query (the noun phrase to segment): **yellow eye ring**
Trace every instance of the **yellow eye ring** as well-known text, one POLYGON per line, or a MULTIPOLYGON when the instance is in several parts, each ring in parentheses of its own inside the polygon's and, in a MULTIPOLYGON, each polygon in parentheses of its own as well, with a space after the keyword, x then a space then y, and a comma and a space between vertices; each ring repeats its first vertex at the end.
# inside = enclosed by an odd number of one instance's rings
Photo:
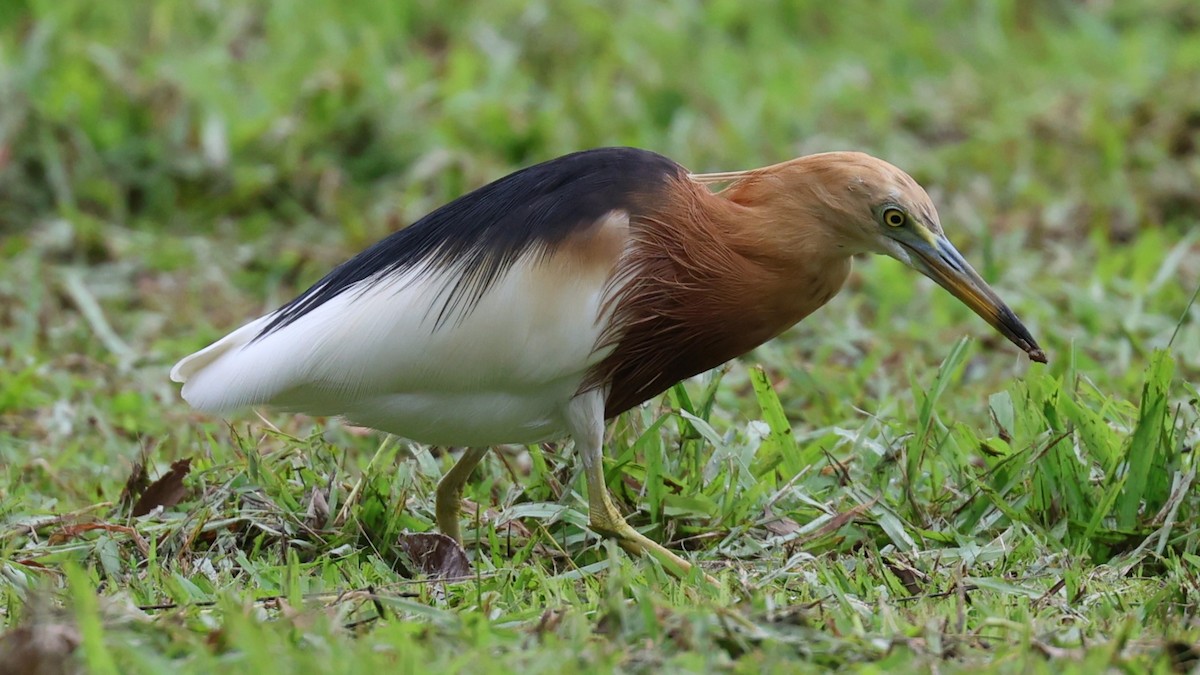
POLYGON ((907 217, 900 209, 894 208, 887 208, 883 214, 883 221, 888 225, 892 227, 899 227, 904 225, 907 221, 907 217))

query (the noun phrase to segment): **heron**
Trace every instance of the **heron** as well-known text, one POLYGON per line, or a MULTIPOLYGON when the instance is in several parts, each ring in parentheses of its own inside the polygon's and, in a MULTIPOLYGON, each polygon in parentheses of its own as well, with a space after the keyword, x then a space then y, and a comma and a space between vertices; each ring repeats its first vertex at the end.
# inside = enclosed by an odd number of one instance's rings
POLYGON ((442 533, 462 542, 459 519, 463 486, 490 447, 572 438, 585 473, 590 530, 615 538, 628 552, 651 555, 673 574, 686 576, 694 564, 629 525, 609 496, 602 465, 606 421, 658 395, 676 383, 741 356, 793 326, 835 297, 850 273, 853 256, 870 253, 890 256, 941 285, 1036 362, 1046 362, 1045 354, 1025 326, 947 239, 929 195, 911 176, 888 162, 860 152, 823 152, 752 170, 697 174, 656 152, 632 148, 600 148, 567 155, 522 169, 459 197, 349 258, 294 299, 175 363, 170 375, 191 407, 217 414, 253 405, 333 417, 429 445, 467 448, 436 487, 435 521, 442 533))

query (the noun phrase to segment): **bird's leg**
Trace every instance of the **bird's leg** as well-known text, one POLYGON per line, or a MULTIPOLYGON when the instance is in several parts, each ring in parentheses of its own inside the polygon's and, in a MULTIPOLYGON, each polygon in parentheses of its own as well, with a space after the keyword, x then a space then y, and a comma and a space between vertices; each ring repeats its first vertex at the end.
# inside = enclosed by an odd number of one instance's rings
MULTIPOLYGON (((646 554, 658 560, 666 569, 677 577, 684 578, 692 568, 692 564, 637 531, 625 521, 611 500, 605 481, 603 467, 604 399, 601 391, 590 391, 576 397, 567 407, 568 427, 584 465, 589 499, 589 527, 595 532, 616 539, 620 545, 632 554, 646 554)), ((705 575, 711 582, 716 583, 712 578, 705 575)))
POLYGON ((444 534, 452 538, 461 546, 463 542, 460 531, 459 518, 463 486, 475 468, 487 452, 488 448, 468 448, 450 471, 446 473, 438 484, 436 491, 435 511, 438 528, 444 534))

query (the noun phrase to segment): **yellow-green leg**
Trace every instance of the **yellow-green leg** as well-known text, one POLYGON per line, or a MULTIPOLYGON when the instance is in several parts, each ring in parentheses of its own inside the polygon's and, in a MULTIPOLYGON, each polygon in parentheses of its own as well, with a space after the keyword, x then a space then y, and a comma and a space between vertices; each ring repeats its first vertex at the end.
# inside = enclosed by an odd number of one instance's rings
POLYGON ((451 537, 462 546, 463 542, 460 531, 459 520, 463 487, 475 468, 487 452, 489 448, 468 448, 456 464, 443 476, 436 489, 435 511, 438 528, 444 534, 451 537))
MULTIPOLYGON (((579 455, 583 462, 588 488, 589 510, 589 527, 598 533, 616 539, 625 550, 635 555, 646 554, 659 561, 666 570, 680 578, 686 577, 694 566, 676 554, 638 532, 627 523, 613 504, 604 480, 602 446, 604 427, 602 393, 593 391, 576 397, 569 406, 567 411, 568 423, 579 455)), ((705 575, 706 579, 712 583, 717 583, 712 577, 705 575)))
POLYGON ((598 462, 591 466, 584 466, 587 474, 589 505, 589 527, 595 532, 615 539, 627 551, 635 555, 646 554, 656 559, 670 572, 680 578, 686 577, 692 568, 692 564, 658 543, 643 535, 627 523, 613 504, 604 481, 602 463, 598 462))

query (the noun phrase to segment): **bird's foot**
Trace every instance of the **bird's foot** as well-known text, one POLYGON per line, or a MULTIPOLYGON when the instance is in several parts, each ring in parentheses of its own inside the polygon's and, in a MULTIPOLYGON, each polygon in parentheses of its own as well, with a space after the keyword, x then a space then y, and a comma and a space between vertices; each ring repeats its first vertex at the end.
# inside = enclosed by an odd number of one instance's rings
MULTIPOLYGON (((630 526, 616 510, 609 500, 604 499, 605 504, 598 505, 593 504, 589 511, 589 527, 596 533, 616 540, 619 545, 632 555, 646 555, 656 560, 670 573, 680 579, 686 579, 693 569, 694 565, 658 543, 645 536, 630 526)), ((717 580, 701 571, 702 576, 712 585, 720 585, 717 580)))

